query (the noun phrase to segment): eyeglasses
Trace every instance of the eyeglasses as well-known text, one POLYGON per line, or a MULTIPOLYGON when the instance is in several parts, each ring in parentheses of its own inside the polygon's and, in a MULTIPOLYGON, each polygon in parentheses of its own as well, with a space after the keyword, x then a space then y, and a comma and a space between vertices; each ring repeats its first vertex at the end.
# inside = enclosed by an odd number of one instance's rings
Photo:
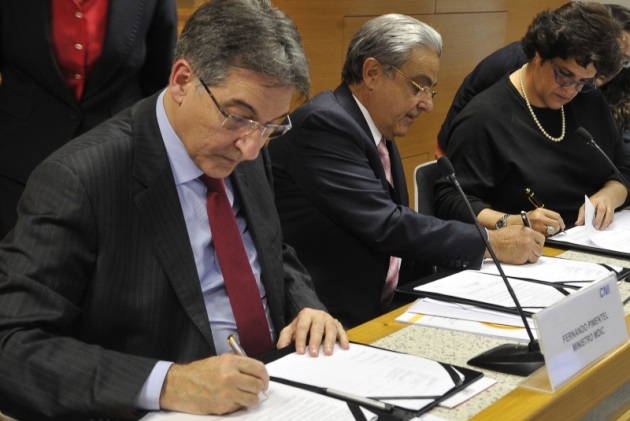
POLYGON ((594 82, 580 81, 576 81, 572 78, 560 72, 553 61, 551 61, 552 68, 555 76, 556 83, 563 87, 567 87, 575 84, 576 91, 584 93, 589 92, 595 90, 596 86, 594 82))
POLYGON ((429 87, 423 87, 421 86, 408 76, 400 70, 394 66, 390 66, 399 73, 409 81, 413 86, 416 89, 415 96, 419 98, 421 93, 432 98, 433 98, 438 94, 429 87))
POLYGON ((621 62, 621 66, 626 69, 630 68, 630 57, 627 57, 621 62))
POLYGON ((233 114, 228 114, 220 105, 204 81, 199 79, 200 82, 209 95, 220 112, 225 118, 220 126, 244 136, 250 134, 256 130, 260 129, 262 138, 274 139, 281 136, 291 129, 292 125, 289 116, 282 117, 282 119, 286 118, 287 122, 286 124, 264 124, 233 114))

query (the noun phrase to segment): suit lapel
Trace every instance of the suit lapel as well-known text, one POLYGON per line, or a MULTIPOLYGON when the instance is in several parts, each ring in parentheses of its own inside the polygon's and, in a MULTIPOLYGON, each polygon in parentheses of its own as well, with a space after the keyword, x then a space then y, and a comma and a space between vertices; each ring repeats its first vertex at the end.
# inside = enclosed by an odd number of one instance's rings
POLYGON ((354 98, 348 86, 344 82, 335 90, 334 94, 342 108, 355 120, 363 130, 366 137, 366 149, 367 157, 374 171, 381 181, 383 188, 388 190, 393 201, 399 204, 404 204, 404 200, 408 201, 406 187, 405 185, 401 192, 401 180, 404 184, 405 179, 402 167, 400 155, 394 141, 388 141, 388 150, 390 154, 391 167, 394 186, 390 185, 386 177, 380 157, 369 126, 354 98))
POLYGON ((394 184, 394 196, 396 203, 406 206, 409 206, 409 201, 405 175, 401 157, 395 141, 388 142, 388 149, 390 153, 390 157, 392 176, 394 184))
POLYGON ((142 102, 134 119, 134 177, 138 182, 134 200, 144 225, 145 231, 151 240, 152 244, 177 296, 190 319, 200 331, 214 350, 214 345, 209 322, 183 215, 169 162, 159 129, 155 110, 157 94, 142 102))
POLYGON ((261 278, 266 290, 267 302, 275 329, 278 334, 284 326, 284 312, 285 304, 283 300, 284 292, 280 290, 283 284, 283 279, 271 279, 265 276, 274 272, 269 269, 271 265, 268 261, 270 254, 265 252, 270 246, 280 230, 279 221, 271 216, 262 214, 261 209, 273 208, 275 213, 275 205, 273 201, 273 194, 265 170, 265 161, 269 162, 266 148, 263 147, 257 160, 241 162, 235 169, 230 178, 241 203, 241 209, 245 216, 247 223, 247 228, 251 235, 256 248, 259 262, 261 266, 261 278))
POLYGON ((32 64, 29 70, 40 81, 42 86, 46 86, 52 94, 75 108, 78 104, 62 75, 52 48, 50 2, 38 0, 24 0, 15 2, 13 6, 21 10, 15 16, 24 16, 26 20, 20 20, 14 24, 12 32, 16 39, 30 40, 24 52, 30 56, 29 60, 32 64))
POLYGON ((82 102, 88 102, 108 85, 112 76, 117 75, 122 64, 126 62, 136 42, 136 36, 139 32, 139 26, 147 19, 146 14, 147 0, 109 0, 105 40, 101 54, 94 67, 93 72, 86 84, 82 102))

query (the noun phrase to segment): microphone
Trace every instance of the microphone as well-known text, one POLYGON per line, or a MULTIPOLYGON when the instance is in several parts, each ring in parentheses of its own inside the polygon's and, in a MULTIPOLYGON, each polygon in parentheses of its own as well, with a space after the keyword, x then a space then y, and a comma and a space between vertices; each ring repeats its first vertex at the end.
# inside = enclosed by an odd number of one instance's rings
POLYGON ((616 166, 607 155, 599 146, 594 140, 591 134, 587 130, 581 127, 576 130, 576 134, 580 137, 590 146, 596 148, 599 152, 606 160, 617 176, 625 187, 630 193, 630 186, 624 176, 620 172, 616 166))
POLYGON ((471 359, 467 363, 471 365, 509 374, 527 376, 544 365, 544 359, 538 342, 534 337, 525 314, 515 293, 510 284, 494 251, 477 219, 468 199, 455 176, 454 168, 448 157, 442 156, 437 161, 438 168, 455 187, 463 199, 473 219, 475 225, 489 252, 503 280, 514 303, 518 313, 522 320, 530 341, 528 345, 514 344, 504 344, 487 351, 471 359))

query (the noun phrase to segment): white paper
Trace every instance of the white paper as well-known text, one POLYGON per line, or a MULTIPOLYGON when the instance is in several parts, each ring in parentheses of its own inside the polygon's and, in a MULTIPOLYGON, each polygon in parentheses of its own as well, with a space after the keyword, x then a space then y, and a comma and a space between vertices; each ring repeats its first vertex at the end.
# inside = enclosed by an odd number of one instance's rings
POLYGON ((432 402, 432 400, 395 400, 389 401, 383 397, 429 396, 442 395, 453 388, 455 384, 443 366, 435 361, 416 356, 404 354, 353 343, 348 350, 343 350, 337 345, 332 356, 312 357, 308 354, 300 355, 293 353, 266 365, 270 376, 319 387, 335 389, 363 397, 372 397, 407 409, 418 410, 432 402))
MULTIPOLYGON (((354 421, 354 417, 350 411, 346 402, 321 395, 272 381, 268 390, 269 398, 255 406, 242 409, 227 415, 195 415, 173 412, 153 412, 143 417, 141 421, 218 421, 222 420, 241 421, 354 421)), ((365 412, 368 420, 376 421, 376 417, 373 413, 365 412)))
MULTIPOLYGON (((432 282, 418 286, 414 290, 419 292, 436 293, 451 297, 455 297, 498 306, 509 309, 515 309, 514 301, 501 277, 470 270, 465 270, 432 282)), ((523 310, 531 312, 536 312, 551 305, 566 296, 553 286, 510 278, 509 282, 523 310)))
POLYGON ((492 386, 498 382, 494 379, 485 376, 474 382, 460 392, 439 403, 439 406, 451 409, 459 405, 492 386))
MULTIPOLYGON (((501 265, 506 276, 511 277, 534 279, 557 283, 561 282, 571 284, 571 281, 583 281, 588 280, 593 281, 607 274, 609 270, 603 266, 596 263, 541 256, 537 262, 520 265, 506 264, 501 265)), ((498 275, 499 271, 492 260, 485 260, 480 268, 480 272, 498 275)), ((577 282, 572 284, 578 286, 586 286, 588 283, 577 282)), ((620 271, 622 267, 613 267, 614 270, 620 271)))
MULTIPOLYGON (((525 328, 467 320, 463 320, 437 316, 423 315, 415 313, 405 312, 396 319, 397 322, 442 329, 476 334, 529 343, 530 339, 525 328)), ((537 333, 532 323, 531 327, 532 335, 537 339, 537 333)))
MULTIPOLYGON (((407 312, 434 316, 446 317, 454 319, 467 320, 502 325, 523 327, 523 323, 522 318, 518 315, 482 308, 470 305, 442 301, 429 298, 422 298, 415 301, 407 310, 407 312)), ((531 327, 533 324, 533 319, 527 318, 531 327)))
MULTIPOLYGON (((554 241, 570 244, 575 244, 605 250, 609 250, 617 252, 630 253, 630 210, 625 209, 615 213, 613 222, 606 229, 599 231, 592 227, 593 214, 587 215, 585 212, 586 218, 585 225, 574 227, 562 233, 560 233, 552 237, 554 241)), ((590 200, 586 200, 586 206, 590 205, 590 200)))

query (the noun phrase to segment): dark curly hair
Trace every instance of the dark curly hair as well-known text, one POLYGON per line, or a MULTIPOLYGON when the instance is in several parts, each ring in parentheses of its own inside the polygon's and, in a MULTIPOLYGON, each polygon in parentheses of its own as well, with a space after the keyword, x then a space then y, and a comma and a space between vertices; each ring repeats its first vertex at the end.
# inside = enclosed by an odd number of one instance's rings
POLYGON ((622 130, 623 129, 630 126, 630 102, 629 98, 630 94, 630 69, 623 69, 620 73, 607 83, 600 88, 606 98, 614 118, 622 130))
POLYGON ((618 71, 621 60, 621 53, 619 47, 619 41, 622 36, 620 23, 612 17, 609 7, 599 3, 587 3, 574 1, 566 4, 555 10, 541 12, 534 19, 522 40, 524 53, 530 61, 537 51, 543 61, 558 57, 564 60, 572 57, 581 67, 586 67, 592 63, 599 74, 605 76, 614 74, 618 71))

